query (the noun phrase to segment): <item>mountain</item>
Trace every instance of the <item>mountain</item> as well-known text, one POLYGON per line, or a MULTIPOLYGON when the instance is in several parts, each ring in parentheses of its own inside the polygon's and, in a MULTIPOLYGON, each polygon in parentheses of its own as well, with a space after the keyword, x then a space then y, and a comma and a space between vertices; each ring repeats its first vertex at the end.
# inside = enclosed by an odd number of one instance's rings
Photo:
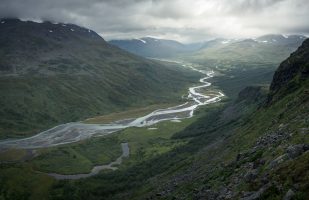
POLYGON ((276 70, 270 89, 269 102, 277 101, 281 99, 284 95, 288 93, 292 93, 299 88, 304 87, 305 91, 303 92, 308 93, 308 89, 309 65, 308 67, 309 59, 309 40, 305 40, 302 46, 298 48, 297 52, 292 53, 289 58, 282 62, 278 69, 276 70))
POLYGON ((309 139, 308 132, 309 128, 308 119, 309 109, 308 76, 309 62, 308 58, 309 48, 309 39, 307 39, 298 50, 282 63, 276 71, 270 89, 260 86, 248 87, 241 91, 238 97, 233 103, 215 106, 209 109, 205 115, 195 122, 172 136, 173 140, 178 141, 185 138, 189 139, 185 145, 177 147, 170 151, 148 160, 123 168, 116 173, 104 174, 81 181, 54 184, 51 196, 55 199, 62 199, 71 196, 77 199, 89 198, 94 199, 205 199, 213 200, 218 199, 240 199, 245 200, 266 199, 307 199, 308 195, 309 171, 309 139), (273 99, 273 97, 280 94, 280 98, 273 99), (267 99, 272 99, 270 105, 267 99), (293 90, 289 90, 290 86, 293 86, 293 90))
POLYGON ((272 64, 276 66, 284 59, 290 55, 290 53, 296 50, 306 38, 305 36, 291 35, 292 36, 274 35, 267 35, 252 39, 236 40, 218 39, 206 42, 203 47, 199 50, 190 54, 181 56, 186 59, 204 64, 208 66, 230 66, 237 65, 241 64, 249 66, 259 64, 272 64))
POLYGON ((286 36, 278 34, 268 34, 270 35, 265 35, 257 38, 255 39, 254 40, 259 42, 272 44, 281 45, 291 45, 291 46, 295 45, 296 49, 299 45, 299 44, 303 42, 306 37, 301 35, 286 35, 286 36))
MULTIPOLYGON (((309 67, 309 39, 305 40, 295 51, 277 65, 269 86, 260 83, 253 72, 265 77, 264 69, 273 67, 279 60, 267 45, 254 39, 245 40, 226 43, 224 48, 236 45, 238 49, 246 50, 252 48, 252 44, 260 44, 260 49, 255 56, 260 58, 252 61, 254 51, 231 54, 220 61, 220 66, 214 67, 217 76, 209 80, 212 84, 207 93, 217 89, 234 93, 242 87, 235 99, 223 99, 219 102, 201 107, 195 113, 195 117, 188 119, 167 121, 148 127, 132 127, 104 137, 95 137, 77 143, 42 149, 12 149, 0 151, 0 199, 64 199, 68 200, 121 199, 202 199, 215 200, 219 199, 264 200, 285 199, 307 200, 309 195, 309 91, 308 71, 309 67), (77 180, 56 180, 47 173, 57 173, 83 176, 99 166, 113 165, 115 170, 104 170, 94 176, 77 180), (122 157, 119 145, 125 141, 129 147, 129 157, 122 157), (256 85, 243 87, 251 82, 256 85), (252 66, 259 70, 249 70, 252 66), (252 56, 246 59, 245 55, 252 56), (123 161, 120 165, 114 164, 123 161)), ((134 87, 130 79, 134 79, 140 87, 135 86, 136 103, 149 102, 148 96, 154 93, 157 101, 168 101, 163 95, 169 96, 174 94, 195 75, 185 71, 180 71, 127 53, 100 40, 106 49, 94 42, 88 50, 89 43, 85 42, 86 37, 74 34, 73 44, 77 43, 74 49, 62 45, 66 40, 48 48, 57 50, 55 54, 62 49, 66 57, 80 55, 75 59, 82 59, 85 51, 88 56, 83 62, 90 62, 88 72, 69 64, 68 71, 54 70, 57 66, 45 69, 43 65, 32 68, 36 63, 31 59, 23 58, 23 63, 31 63, 24 69, 16 56, 12 65, 2 64, 0 104, 2 111, 9 111, 5 107, 14 108, 14 112, 3 112, 13 117, 6 121, 0 115, 2 122, 17 122, 7 127, 11 129, 15 125, 21 129, 22 116, 32 118, 39 113, 59 113, 58 105, 71 106, 69 108, 62 106, 63 114, 81 112, 85 109, 84 104, 91 103, 100 108, 98 104, 88 101, 90 97, 105 99, 95 95, 103 86, 93 80, 107 80, 111 83, 119 83, 116 88, 111 84, 111 88, 124 94, 117 105, 113 104, 118 98, 106 105, 120 107, 125 103, 131 105, 127 98, 135 98, 127 89, 134 87), (108 64, 99 57, 105 55, 112 60, 108 64), (118 73, 126 69, 126 74, 117 79, 118 73), (157 78, 163 78, 165 84, 156 83, 157 78), (116 76, 104 69, 117 70, 116 76), (98 48, 101 53, 91 52, 92 48, 98 48), (21 103, 31 107, 26 111, 21 103), (105 63, 103 68, 94 61, 105 63), (123 79, 129 75, 125 87, 123 79), (134 67, 139 63, 141 72, 134 67), (58 99, 68 100, 67 105, 58 99), (79 104, 82 109, 74 103, 88 100, 79 104), (105 73, 114 78, 108 80, 105 73), (45 106, 39 106, 42 98, 45 106), (149 77, 149 82, 156 85, 146 85, 149 77), (119 61, 123 61, 120 70, 119 61), (72 56, 69 51, 76 51, 72 56), (114 55, 120 59, 112 59, 114 55), (180 80, 173 76, 181 76, 180 80), (93 60, 96 55, 99 60, 93 60), (91 87, 85 87, 89 82, 91 87), (145 100, 136 100, 141 97, 145 100), (80 94, 75 98, 71 97, 80 94)), ((28 56, 34 55, 39 56, 38 60, 48 57, 49 53, 31 49, 33 37, 20 41, 29 43, 22 48, 27 48, 28 56)), ((287 54, 290 45, 268 45, 287 54)), ((204 68, 208 63, 201 59, 199 68, 204 68)), ((16 52, 6 50, 7 59, 16 52)), ((42 32, 31 27, 35 35, 42 32)), ((41 119, 35 122, 44 123, 41 119)), ((49 37, 43 36, 44 41, 49 37)), ((108 94, 113 90, 107 90, 108 94)))
POLYGON ((15 19, 2 19, 0 25, 0 112, 0 137, 9 137, 30 135, 60 123, 81 120, 91 116, 104 114, 125 109, 159 103, 171 102, 189 84, 198 76, 176 67, 168 66, 136 56, 111 45, 93 31, 76 25, 46 22, 40 23, 15 19))
POLYGON ((167 40, 148 37, 138 39, 124 40, 112 40, 108 43, 130 52, 144 57, 161 58, 180 58, 188 60, 192 62, 213 62, 217 59, 220 64, 220 61, 246 61, 250 60, 260 62, 274 62, 278 64, 299 46, 307 37, 300 35, 291 35, 287 36, 270 34, 252 39, 231 39, 219 38, 207 41, 188 44, 183 44, 173 40, 167 40))
POLYGON ((128 40, 113 40, 109 41, 109 43, 123 49, 135 54, 145 57, 158 58, 166 58, 171 57, 180 53, 189 52, 189 51, 193 51, 200 48, 201 47, 201 43, 195 43, 186 45, 176 41, 172 40, 159 39, 148 37, 143 38, 128 40))
POLYGON ((204 42, 202 46, 199 49, 199 50, 213 47, 220 46, 224 46, 231 43, 239 41, 236 39, 227 39, 221 38, 217 38, 215 39, 204 42))

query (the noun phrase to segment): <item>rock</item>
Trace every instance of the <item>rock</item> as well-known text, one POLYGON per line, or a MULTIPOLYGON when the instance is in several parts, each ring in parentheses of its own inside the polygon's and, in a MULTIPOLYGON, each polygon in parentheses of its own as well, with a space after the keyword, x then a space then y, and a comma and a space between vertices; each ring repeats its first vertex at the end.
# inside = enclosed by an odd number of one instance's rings
POLYGON ((236 158, 236 162, 237 161, 241 160, 242 156, 242 154, 240 153, 238 153, 236 158))
POLYGON ((265 173, 261 179, 261 183, 266 184, 270 181, 269 180, 267 173, 266 175, 265 173))
POLYGON ((219 199, 218 198, 218 194, 215 192, 211 190, 207 189, 208 190, 203 190, 201 191, 197 194, 195 194, 193 199, 199 200, 200 199, 215 200, 219 199))
POLYGON ((258 173, 257 174, 257 170, 252 170, 248 171, 245 175, 244 178, 246 182, 250 182, 254 181, 257 177, 258 173))
POLYGON ((309 134, 309 128, 301 128, 300 131, 301 134, 309 134))
POLYGON ((250 193, 248 196, 248 193, 247 195, 240 199, 243 200, 256 200, 260 198, 264 192, 270 188, 271 186, 271 184, 269 183, 265 185, 258 190, 258 191, 250 193))
POLYGON ((288 130, 285 130, 284 127, 282 127, 277 130, 269 132, 262 136, 258 138, 257 142, 256 140, 256 144, 255 148, 262 147, 272 146, 277 143, 281 143, 279 142, 286 140, 290 137, 290 132, 289 134, 288 130))
POLYGON ((272 182, 274 186, 278 191, 282 193, 283 189, 283 187, 281 183, 276 181, 274 181, 272 182))
POLYGON ((225 196, 225 199, 232 199, 233 198, 233 194, 230 190, 225 196))
POLYGON ((286 154, 284 154, 278 157, 272 161, 270 163, 268 167, 271 169, 272 169, 278 165, 279 164, 286 160, 288 160, 288 155, 286 154))
POLYGON ((160 193, 156 193, 156 196, 162 196, 162 194, 160 193))
POLYGON ((295 194, 293 191, 294 190, 289 189, 287 193, 285 195, 283 199, 284 200, 291 200, 295 194))
POLYGON ((285 124, 280 124, 278 128, 280 129, 278 130, 282 130, 288 126, 285 124))
POLYGON ((309 149, 309 145, 305 144, 296 144, 298 145, 293 145, 288 147, 286 151, 289 158, 292 159, 293 159, 299 156, 303 153, 309 149))

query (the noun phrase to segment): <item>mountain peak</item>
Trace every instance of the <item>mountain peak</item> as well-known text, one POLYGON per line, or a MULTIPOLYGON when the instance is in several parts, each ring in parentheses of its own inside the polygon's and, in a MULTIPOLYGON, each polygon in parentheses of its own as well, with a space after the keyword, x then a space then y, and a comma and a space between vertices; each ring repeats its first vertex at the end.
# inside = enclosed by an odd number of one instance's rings
MULTIPOLYGON (((2 30, 2 32, 9 33, 9 31, 13 31, 15 33, 19 33, 22 37, 22 32, 27 32, 27 34, 35 35, 37 37, 41 36, 42 37, 51 37, 56 34, 58 36, 62 35, 62 36, 66 35, 68 37, 74 36, 85 37, 90 37, 93 39, 97 39, 102 40, 103 38, 97 34, 97 33, 92 30, 73 24, 57 23, 49 21, 44 21, 40 22, 27 20, 27 21, 15 18, 5 18, 0 20, 0 26, 2 30), (51 34, 46 34, 46 33, 50 33, 51 34)), ((58 37, 59 40, 63 37, 58 37)))

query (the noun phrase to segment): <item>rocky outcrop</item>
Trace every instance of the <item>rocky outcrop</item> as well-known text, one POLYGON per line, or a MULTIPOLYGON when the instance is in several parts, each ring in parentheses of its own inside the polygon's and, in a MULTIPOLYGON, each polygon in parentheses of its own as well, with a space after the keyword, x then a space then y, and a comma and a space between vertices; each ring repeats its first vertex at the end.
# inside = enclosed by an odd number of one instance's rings
POLYGON ((276 71, 274 75, 273 80, 270 87, 270 93, 268 97, 268 103, 275 101, 281 97, 285 94, 299 87, 309 76, 309 39, 306 39, 296 52, 292 53, 290 57, 281 63, 279 67, 276 71))
POLYGON ((290 189, 289 189, 285 196, 284 196, 283 200, 291 200, 295 195, 294 191, 290 189))
POLYGON ((299 156, 303 153, 309 150, 309 145, 307 144, 295 144, 297 145, 292 145, 288 147, 286 151, 287 155, 290 159, 293 159, 299 156))

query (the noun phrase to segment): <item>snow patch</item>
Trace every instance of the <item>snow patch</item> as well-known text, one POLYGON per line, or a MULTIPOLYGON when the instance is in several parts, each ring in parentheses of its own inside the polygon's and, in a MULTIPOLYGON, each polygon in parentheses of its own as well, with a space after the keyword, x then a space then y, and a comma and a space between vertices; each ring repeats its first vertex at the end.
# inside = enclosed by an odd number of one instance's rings
POLYGON ((62 24, 63 27, 66 27, 66 24, 62 24))
POLYGON ((88 29, 88 32, 91 33, 91 30, 88 29))
POLYGON ((54 31, 50 30, 48 31, 51 33, 54 31))
POLYGON ((146 44, 147 42, 146 41, 141 39, 136 39, 146 44))
POLYGON ((157 130, 159 128, 148 128, 148 130, 157 130))
POLYGON ((1 24, 4 24, 5 22, 6 21, 1 21, 1 24))
POLYGON ((287 39, 288 38, 290 37, 287 35, 283 35, 283 37, 287 39))
POLYGON ((73 32, 74 32, 74 29, 69 29, 73 32))
POLYGON ((269 43, 268 42, 267 40, 265 40, 261 42, 265 43, 269 43))
POLYGON ((222 44, 226 44, 230 43, 230 40, 226 40, 221 42, 222 44))

